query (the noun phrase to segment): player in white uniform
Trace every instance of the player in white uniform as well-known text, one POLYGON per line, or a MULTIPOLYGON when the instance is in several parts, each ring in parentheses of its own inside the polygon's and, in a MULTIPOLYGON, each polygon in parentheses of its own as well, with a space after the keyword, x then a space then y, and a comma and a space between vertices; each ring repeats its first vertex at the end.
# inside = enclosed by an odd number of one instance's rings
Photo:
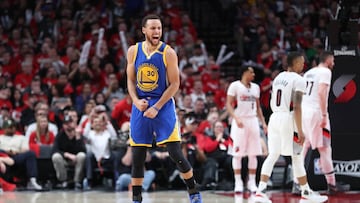
POLYGON ((260 181, 255 198, 255 202, 271 203, 272 202, 265 193, 267 185, 267 182, 272 172, 275 163, 278 159, 280 155, 288 156, 292 156, 292 164, 294 172, 294 176, 298 178, 302 192, 302 201, 317 202, 324 202, 328 200, 327 196, 322 196, 311 190, 308 184, 306 173, 300 151, 294 148, 294 146, 298 146, 303 144, 305 138, 302 129, 302 124, 301 119, 302 115, 301 108, 302 97, 306 88, 305 80, 298 74, 302 72, 305 60, 302 54, 297 52, 289 53, 287 60, 288 70, 279 74, 274 80, 272 84, 272 93, 270 103, 273 112, 270 118, 268 128, 268 140, 269 154, 263 164, 262 168, 260 181), (296 142, 294 141, 296 136, 296 142))
POLYGON ((257 156, 262 154, 259 119, 260 120, 265 131, 268 129, 261 109, 259 100, 260 94, 260 89, 258 85, 252 82, 255 76, 254 71, 252 67, 243 67, 240 72, 241 80, 237 80, 231 83, 228 89, 227 94, 226 108, 232 118, 231 130, 230 134, 233 141, 233 149, 231 153, 233 156, 232 164, 234 172, 235 184, 235 192, 243 192, 243 182, 241 178, 241 161, 244 156, 248 156, 249 179, 248 180, 247 188, 254 192, 257 190, 255 178, 257 166, 257 156), (236 99, 237 103, 237 107, 234 109, 233 104, 236 99))
POLYGON ((332 153, 330 131, 330 123, 328 113, 328 99, 331 81, 332 70, 334 66, 334 57, 332 52, 326 51, 320 55, 320 62, 317 67, 312 68, 304 74, 307 86, 303 99, 302 107, 303 121, 303 128, 305 136, 305 140, 303 154, 304 158, 310 143, 312 149, 317 149, 320 155, 320 165, 326 179, 328 186, 328 194, 334 194, 340 191, 349 190, 349 185, 337 185, 336 182, 332 158, 332 153))

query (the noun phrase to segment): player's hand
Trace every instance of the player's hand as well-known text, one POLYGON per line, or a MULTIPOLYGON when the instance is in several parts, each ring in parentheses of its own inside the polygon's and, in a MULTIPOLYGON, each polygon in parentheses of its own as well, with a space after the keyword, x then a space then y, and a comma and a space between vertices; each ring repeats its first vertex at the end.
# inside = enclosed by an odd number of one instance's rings
POLYGON ((327 116, 322 116, 322 120, 320 124, 320 126, 321 128, 325 128, 327 123, 327 116))
POLYGON ((154 118, 157 116, 158 112, 158 110, 153 107, 148 108, 144 113, 143 116, 149 118, 153 119, 154 118))
POLYGON ((147 100, 145 99, 139 99, 141 100, 137 100, 134 102, 135 106, 141 111, 144 111, 148 108, 149 104, 147 100))
POLYGON ((235 119, 236 123, 239 128, 243 128, 243 124, 239 118, 237 117, 235 117, 235 119))
POLYGON ((305 141, 305 137, 302 131, 300 132, 298 132, 298 138, 297 142, 301 145, 303 145, 304 141, 305 141))
POLYGON ((264 130, 265 136, 268 132, 268 126, 266 124, 262 124, 264 125, 262 126, 263 128, 263 132, 264 130))

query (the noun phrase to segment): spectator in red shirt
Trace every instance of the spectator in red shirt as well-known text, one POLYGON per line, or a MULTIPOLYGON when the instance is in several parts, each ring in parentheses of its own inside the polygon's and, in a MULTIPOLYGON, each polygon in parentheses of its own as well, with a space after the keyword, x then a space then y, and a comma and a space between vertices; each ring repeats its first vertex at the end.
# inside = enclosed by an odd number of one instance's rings
POLYGON ((58 80, 58 75, 56 71, 55 67, 51 66, 52 67, 47 68, 45 77, 43 78, 42 79, 42 83, 47 85, 48 87, 49 88, 50 88, 56 84, 58 80))
POLYGON ((260 53, 257 54, 257 63, 263 65, 265 69, 271 69, 274 63, 273 51, 275 53, 277 48, 275 46, 270 49, 270 45, 266 42, 265 43, 261 44, 260 53))
POLYGON ((120 128, 124 122, 129 121, 130 121, 130 118, 132 106, 132 102, 130 97, 128 93, 126 93, 125 97, 120 101, 116 104, 111 114, 111 118, 115 121, 116 121, 117 127, 120 128))
POLYGON ((27 61, 23 61, 21 64, 22 71, 18 74, 16 75, 14 80, 14 84, 16 87, 16 88, 24 90, 25 88, 29 86, 33 78, 32 69, 33 69, 33 65, 31 61, 29 60, 25 60, 27 61))
POLYGON ((220 77, 220 66, 214 64, 210 66, 210 72, 202 75, 201 79, 203 84, 203 90, 205 93, 210 92, 208 91, 214 92, 219 89, 220 85, 219 79, 220 77))
POLYGON ((4 75, 13 77, 15 75, 19 72, 18 67, 18 63, 12 58, 12 54, 10 50, 6 49, 5 49, 0 58, 2 58, 2 74, 4 75))
POLYGON ((42 66, 45 61, 47 60, 49 56, 48 55, 49 50, 52 43, 53 42, 43 42, 40 49, 40 53, 39 51, 35 56, 35 62, 40 66, 42 66))
POLYGON ((101 62, 100 58, 96 56, 93 56, 91 59, 89 67, 90 71, 90 75, 93 88, 97 91, 101 91, 105 86, 105 77, 106 76, 102 75, 102 70, 100 66, 100 62, 101 62))
POLYGON ((223 110, 225 108, 227 93, 227 89, 229 85, 227 78, 220 78, 219 81, 219 89, 216 90, 214 96, 214 101, 216 104, 219 110, 223 110))
POLYGON ((215 123, 215 122, 219 121, 219 113, 217 112, 211 112, 207 115, 207 119, 200 122, 200 123, 196 131, 197 133, 201 133, 203 134, 207 132, 211 131, 212 127, 215 123))
POLYGON ((183 68, 180 74, 181 74, 181 87, 180 87, 185 94, 190 94, 193 90, 194 82, 193 75, 194 71, 192 65, 188 63, 183 68))
POLYGON ((50 131, 49 132, 48 124, 48 120, 46 116, 44 116, 40 115, 42 116, 37 116, 36 129, 36 130, 31 133, 29 139, 29 146, 30 150, 34 151, 37 157, 39 157, 40 153, 40 146, 45 145, 52 146, 52 143, 53 145, 55 139, 55 135, 50 131))
POLYGON ((27 102, 27 101, 30 96, 31 95, 36 97, 38 101, 48 102, 48 97, 46 93, 45 95, 45 90, 41 83, 41 80, 39 75, 37 75, 33 77, 31 82, 30 85, 31 86, 26 87, 24 93, 23 97, 25 102, 27 102))
POLYGON ((230 182, 232 179, 232 169, 231 165, 232 161, 232 157, 227 152, 229 146, 233 143, 229 135, 227 130, 225 130, 225 125, 220 121, 216 121, 211 127, 211 129, 204 134, 199 134, 197 137, 199 142, 198 143, 200 149, 204 151, 207 158, 207 160, 204 167, 205 167, 204 175, 202 183, 203 187, 208 188, 210 183, 210 188, 215 180, 216 169, 217 171, 219 167, 226 170, 227 177, 224 178, 230 182))

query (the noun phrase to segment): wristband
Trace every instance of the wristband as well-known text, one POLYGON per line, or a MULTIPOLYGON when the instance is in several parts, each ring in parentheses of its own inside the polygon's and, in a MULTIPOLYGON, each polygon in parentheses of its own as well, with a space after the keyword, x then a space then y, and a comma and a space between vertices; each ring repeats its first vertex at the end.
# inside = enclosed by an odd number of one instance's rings
POLYGON ((159 110, 156 106, 152 106, 152 108, 154 108, 158 113, 160 109, 159 110))

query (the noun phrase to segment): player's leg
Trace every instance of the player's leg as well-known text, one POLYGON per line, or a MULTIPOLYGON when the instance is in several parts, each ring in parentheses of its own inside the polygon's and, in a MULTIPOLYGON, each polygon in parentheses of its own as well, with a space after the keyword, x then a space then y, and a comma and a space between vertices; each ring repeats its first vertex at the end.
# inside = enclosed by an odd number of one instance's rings
POLYGON ((257 117, 253 117, 255 118, 250 118, 246 120, 247 127, 246 128, 246 133, 248 136, 247 147, 246 151, 248 152, 248 168, 249 170, 247 188, 252 192, 256 192, 257 188, 256 183, 256 173, 258 164, 257 157, 258 156, 262 155, 262 150, 260 132, 260 125, 257 117))
POLYGON ((190 164, 186 159, 183 154, 181 149, 180 142, 170 142, 166 144, 169 155, 174 162, 181 173, 181 175, 187 186, 190 199, 191 203, 202 203, 201 195, 196 187, 196 182, 194 178, 192 168, 190 164))
POLYGON ((144 166, 146 155, 147 148, 143 146, 133 146, 132 149, 132 169, 131 173, 132 177, 131 184, 132 182, 133 202, 136 203, 141 203, 142 199, 141 190, 142 192, 142 185, 144 177, 144 166))
POLYGON ((266 192, 267 184, 268 181, 272 172, 274 166, 280 155, 279 153, 271 153, 271 151, 265 160, 262 166, 260 180, 255 197, 255 202, 267 203, 271 203, 272 202, 268 197, 265 192, 266 192))
POLYGON ((332 150, 331 146, 327 146, 325 147, 318 148, 318 149, 320 156, 320 163, 321 169, 325 176, 328 187, 328 194, 332 195, 337 193, 340 192, 348 191, 350 189, 350 185, 346 184, 337 184, 336 182, 335 173, 333 165, 332 154, 332 150))
POLYGON ((292 158, 292 163, 294 172, 294 176, 296 176, 301 189, 301 195, 303 200, 307 200, 313 202, 319 202, 319 203, 327 201, 328 197, 320 194, 316 192, 312 191, 308 183, 306 172, 304 166, 303 159, 301 155, 293 155, 292 158))
POLYGON ((248 161, 249 177, 247 186, 250 191, 252 192, 256 192, 257 188, 256 183, 256 174, 258 162, 257 161, 257 157, 255 156, 250 156, 249 154, 248 159, 248 161))
POLYGON ((232 164, 234 175, 234 182, 235 180, 234 188, 234 192, 243 192, 244 184, 241 176, 242 164, 242 158, 245 156, 246 150, 247 141, 245 135, 244 128, 239 128, 237 125, 235 120, 233 118, 230 135, 233 141, 233 146, 232 151, 231 153, 233 157, 232 160, 232 164))
POLYGON ((234 192, 243 192, 243 183, 241 175, 241 171, 242 157, 238 156, 233 156, 232 159, 232 167, 233 167, 235 183, 234 192))
MULTIPOLYGON (((294 173, 293 178, 292 193, 292 194, 301 196, 301 191, 299 183, 297 178, 294 173)), ((303 162, 305 158, 307 154, 307 153, 311 147, 310 141, 306 136, 304 143, 303 142, 303 147, 301 153, 301 157, 303 158, 303 162)))

